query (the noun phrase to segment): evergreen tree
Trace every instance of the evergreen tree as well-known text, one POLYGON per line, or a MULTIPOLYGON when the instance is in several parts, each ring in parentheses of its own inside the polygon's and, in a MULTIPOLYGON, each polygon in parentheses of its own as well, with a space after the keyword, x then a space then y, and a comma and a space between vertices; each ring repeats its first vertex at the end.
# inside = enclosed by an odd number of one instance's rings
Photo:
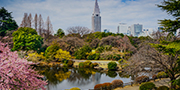
POLYGON ((160 23, 162 27, 163 25, 163 30, 166 32, 171 32, 169 33, 175 34, 178 28, 179 30, 180 26, 180 1, 178 0, 164 0, 162 3, 162 5, 157 5, 158 7, 162 9, 162 10, 167 12, 168 14, 173 16, 175 19, 173 20, 168 19, 160 20, 160 23))
POLYGON ((0 10, 0 36, 5 36, 6 32, 7 31, 14 30, 18 28, 18 25, 17 25, 15 20, 11 19, 13 18, 11 15, 12 12, 8 12, 3 6, 0 10))
POLYGON ((61 38, 66 34, 64 32, 60 27, 57 32, 57 34, 55 34, 55 36, 59 36, 61 38))

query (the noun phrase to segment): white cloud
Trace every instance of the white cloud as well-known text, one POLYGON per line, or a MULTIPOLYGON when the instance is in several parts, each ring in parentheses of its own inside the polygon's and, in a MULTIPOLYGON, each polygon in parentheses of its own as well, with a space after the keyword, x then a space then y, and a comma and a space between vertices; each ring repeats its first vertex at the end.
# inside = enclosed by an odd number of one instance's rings
MULTIPOLYGON (((55 32, 58 28, 61 28, 65 30, 69 27, 72 26, 83 26, 87 27, 91 29, 91 16, 93 11, 94 5, 94 0, 43 0, 45 1, 39 0, 17 0, 11 1, 13 0, 7 0, 7 3, 3 5, 0 4, 0 6, 5 6, 5 8, 9 11, 13 12, 12 15, 19 25, 21 23, 24 13, 31 13, 34 17, 35 13, 40 14, 43 16, 43 20, 46 21, 47 16, 49 16, 53 26, 55 32)), ((143 24, 144 29, 145 28, 156 28, 160 25, 157 24, 159 19, 170 18, 167 14, 159 9, 155 4, 160 4, 161 0, 140 0, 134 1, 130 0, 125 2, 121 2, 121 0, 99 0, 99 4, 101 13, 102 21, 102 30, 106 28, 111 30, 111 31, 115 33, 117 28, 118 23, 122 22, 127 24, 130 25, 138 23, 143 24)))

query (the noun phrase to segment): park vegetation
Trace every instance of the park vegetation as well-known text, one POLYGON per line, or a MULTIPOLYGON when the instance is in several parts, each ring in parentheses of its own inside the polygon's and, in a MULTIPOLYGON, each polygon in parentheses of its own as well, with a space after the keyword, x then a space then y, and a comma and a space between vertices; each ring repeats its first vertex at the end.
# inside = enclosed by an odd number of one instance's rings
MULTIPOLYGON (((43 88, 43 85, 46 85, 46 82, 40 79, 41 77, 28 65, 41 62, 58 62, 62 63, 66 67, 72 67, 75 62, 70 59, 87 60, 105 60, 118 61, 122 72, 126 72, 126 74, 135 76, 135 83, 142 83, 140 87, 143 90, 146 88, 151 89, 156 87, 151 83, 143 83, 149 81, 149 76, 140 75, 140 73, 145 72, 152 74, 154 79, 159 78, 170 78, 171 82, 170 89, 179 89, 180 85, 180 38, 176 34, 176 30, 180 28, 179 22, 180 16, 180 10, 178 6, 180 5, 180 1, 176 0, 164 0, 161 5, 156 5, 160 8, 165 11, 170 15, 174 16, 174 20, 167 19, 163 20, 159 20, 160 24, 161 24, 163 32, 154 32, 151 36, 143 37, 144 36, 138 37, 129 36, 121 34, 117 34, 109 32, 91 32, 91 30, 86 27, 80 26, 71 27, 67 28, 68 34, 65 34, 63 29, 59 28, 53 36, 53 31, 49 16, 44 24, 41 14, 38 17, 37 13, 34 18, 34 20, 30 14, 25 13, 23 18, 22 23, 19 28, 16 23, 12 18, 11 14, 4 8, 0 8, 0 40, 1 38, 0 47, 0 61, 2 64, 0 72, 0 80, 2 84, 0 84, 0 88, 23 89, 29 88, 36 89, 43 88), (18 76, 19 77, 29 78, 26 83, 23 79, 18 80, 18 76), (18 70, 25 73, 25 75, 21 75, 17 72, 18 70), (33 61, 35 63, 30 63, 29 61, 33 61), (12 70, 8 70, 8 68, 12 68, 12 70), (2 44, 7 43, 9 44, 2 44)), ((67 78, 71 78, 70 74, 73 72, 65 70, 61 72, 57 70, 57 72, 51 72, 51 76, 47 76, 47 78, 55 78, 59 79, 53 83, 59 83, 67 78)), ((98 84, 93 88, 104 88, 108 89, 113 86, 122 86, 123 82, 119 80, 110 83, 98 84)), ((108 69, 107 75, 111 77, 117 76, 117 73, 113 70, 117 70, 117 62, 109 62, 108 65, 108 69)), ((99 65, 96 63, 92 63, 89 61, 84 62, 78 64, 80 68, 92 68, 99 65)), ((82 76, 87 77, 93 73, 92 71, 86 71, 79 68, 79 73, 86 72, 86 75, 82 76)), ((50 68, 44 67, 48 70, 40 73, 42 74, 50 73, 50 68)), ((167 88, 165 87, 158 87, 161 88, 167 88)))

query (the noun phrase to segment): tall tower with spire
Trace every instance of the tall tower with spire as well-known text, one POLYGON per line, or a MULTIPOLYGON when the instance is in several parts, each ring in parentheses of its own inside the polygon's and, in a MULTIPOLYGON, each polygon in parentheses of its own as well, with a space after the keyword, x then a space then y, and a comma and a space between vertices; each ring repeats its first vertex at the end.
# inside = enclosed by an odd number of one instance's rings
POLYGON ((94 9, 92 16, 92 28, 93 32, 101 32, 101 19, 99 6, 97 0, 95 0, 95 4, 94 9))

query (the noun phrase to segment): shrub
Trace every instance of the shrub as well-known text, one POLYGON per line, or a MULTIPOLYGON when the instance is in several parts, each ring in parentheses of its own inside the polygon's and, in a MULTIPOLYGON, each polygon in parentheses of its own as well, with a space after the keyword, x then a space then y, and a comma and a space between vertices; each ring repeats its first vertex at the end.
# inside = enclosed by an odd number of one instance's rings
POLYGON ((106 49, 102 46, 101 46, 97 48, 96 49, 97 52, 101 53, 106 49))
POLYGON ((60 49, 60 45, 56 42, 53 42, 52 45, 47 48, 45 52, 46 61, 51 61, 55 59, 55 55, 56 55, 58 50, 60 49))
POLYGON ((22 27, 20 28, 12 34, 13 36, 13 43, 14 41, 13 45, 14 44, 12 49, 13 51, 16 50, 26 50, 26 51, 30 50, 34 50, 36 51, 41 48, 41 47, 43 43, 43 38, 41 36, 37 35, 37 34, 36 30, 28 27, 22 27))
POLYGON ((26 59, 34 62, 37 62, 43 60, 45 60, 45 57, 43 52, 42 52, 39 54, 35 52, 36 53, 28 53, 28 58, 26 59))
POLYGON ((102 84, 96 84, 94 87, 95 90, 98 89, 102 88, 102 84))
POLYGON ((97 90, 102 90, 100 89, 105 90, 110 90, 112 88, 112 84, 110 83, 105 83, 101 84, 98 84, 94 86, 94 89, 97 90))
POLYGON ((121 80, 115 79, 117 80, 114 80, 111 82, 112 84, 115 88, 118 87, 122 87, 123 85, 123 81, 121 80))
POLYGON ((111 51, 112 50, 112 46, 110 45, 103 45, 105 46, 101 46, 97 48, 96 49, 97 52, 101 53, 105 51, 111 51))
POLYGON ((122 59, 121 58, 118 62, 121 69, 123 69, 127 67, 128 66, 128 62, 126 60, 122 59))
POLYGON ((75 87, 70 89, 71 90, 82 90, 77 87, 75 87))
POLYGON ((116 52, 118 51, 106 51, 100 54, 100 58, 103 60, 117 60, 121 59, 121 55, 116 52))
POLYGON ((86 53, 90 53, 92 49, 92 47, 91 49, 88 45, 84 45, 84 46, 76 51, 75 54, 76 59, 86 59, 87 55, 86 53))
POLYGON ((140 83, 149 81, 149 77, 147 76, 139 76, 141 77, 137 77, 135 80, 136 83, 140 83))
POLYGON ((70 60, 63 60, 63 64, 64 62, 63 66, 68 67, 72 67, 74 63, 74 61, 70 60))
POLYGON ((166 86, 161 86, 156 89, 158 90, 168 90, 170 89, 166 86))
POLYGON ((110 90, 112 88, 112 84, 110 83, 103 83, 102 85, 102 89, 105 90, 110 90))
POLYGON ((100 53, 94 53, 96 54, 91 54, 86 58, 89 60, 99 60, 100 57, 100 53))
POLYGON ((93 55, 90 55, 86 58, 89 60, 95 60, 96 54, 91 54, 93 55))
POLYGON ((84 67, 87 68, 89 68, 92 63, 93 62, 87 61, 84 62, 84 67))
POLYGON ((151 89, 155 88, 155 84, 151 82, 145 82, 147 83, 142 83, 139 88, 139 90, 153 90, 151 89))
POLYGON ((79 65, 79 67, 82 67, 80 68, 84 67, 84 63, 82 62, 80 62, 79 65))
POLYGON ((57 32, 58 33, 54 35, 57 36, 61 38, 66 34, 64 32, 60 27, 57 32))
POLYGON ((117 63, 115 62, 109 62, 108 65, 108 69, 111 70, 115 70, 117 66, 117 63))
POLYGON ((99 60, 100 58, 100 53, 96 53, 96 56, 94 60, 99 60))
MULTIPOLYGON (((87 61, 79 63, 79 67, 84 68, 94 68, 94 63, 90 62, 91 61, 87 61)), ((96 63, 95 65, 97 65, 96 63)))
POLYGON ((116 60, 117 60, 121 59, 121 55, 120 54, 116 54, 112 56, 114 57, 111 59, 116 60))
POLYGON ((169 76, 164 72, 160 72, 157 74, 157 78, 167 78, 169 76))
POLYGON ((74 61, 70 60, 69 60, 67 64, 69 67, 72 67, 74 63, 74 61))
POLYGON ((71 56, 69 52, 65 51, 64 51, 61 49, 60 49, 56 51, 55 58, 59 60, 57 61, 61 61, 65 59, 68 60, 70 60, 71 56))

